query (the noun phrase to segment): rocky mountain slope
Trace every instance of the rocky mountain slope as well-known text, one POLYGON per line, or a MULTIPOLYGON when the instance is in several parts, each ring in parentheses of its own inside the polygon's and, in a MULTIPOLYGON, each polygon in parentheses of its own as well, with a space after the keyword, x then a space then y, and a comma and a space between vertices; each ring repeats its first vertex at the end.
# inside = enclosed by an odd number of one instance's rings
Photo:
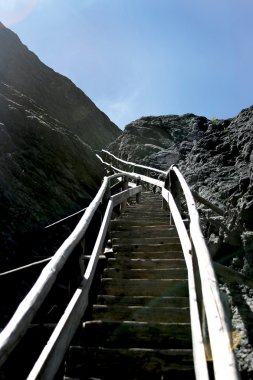
POLYGON ((174 115, 154 117, 144 117, 127 125, 122 135, 111 144, 108 149, 117 156, 123 159, 144 164, 149 166, 167 170, 171 164, 177 164, 185 176, 191 188, 207 199, 217 204, 226 211, 226 222, 230 232, 230 243, 234 246, 241 244, 244 232, 253 230, 253 197, 252 192, 253 180, 252 176, 253 160, 253 107, 242 111, 236 118, 225 120, 212 120, 191 114, 187 114, 180 116, 174 115))
MULTIPOLYGON (((214 259, 246 275, 251 279, 253 271, 253 128, 253 106, 240 112, 238 116, 227 120, 212 120, 191 114, 153 117, 144 117, 127 125, 122 135, 109 146, 108 150, 124 160, 135 162, 165 170, 172 164, 177 164, 192 189, 196 191, 202 196, 224 210, 225 214, 224 218, 214 216, 212 225, 205 217, 204 210, 200 210, 205 235, 214 259)), ((253 379, 253 288, 240 284, 225 282, 219 276, 221 290, 226 293, 230 303, 232 313, 233 327, 239 337, 239 343, 235 350, 237 356, 242 378, 246 380, 253 379)))
POLYGON ((3 268, 4 263, 13 262, 16 251, 17 237, 32 229, 41 228, 52 222, 80 209, 89 203, 96 190, 100 184, 104 171, 90 147, 69 131, 57 120, 49 116, 45 110, 39 106, 32 100, 11 87, 0 82, 0 165, 1 169, 0 182, 0 207, 1 211, 0 228, 1 263, 3 268))
POLYGON ((6 28, 1 23, 0 28, 0 80, 14 87, 14 88, 30 98, 46 110, 49 115, 62 123, 64 128, 69 129, 94 149, 99 149, 103 148, 121 133, 119 129, 104 113, 100 111, 92 101, 78 88, 67 78, 59 74, 41 62, 38 57, 25 46, 21 42, 17 35, 10 30, 6 28))
MULTIPOLYGON (((31 239, 32 231, 36 231, 57 220, 79 210, 88 204, 100 186, 104 171, 93 150, 102 148, 121 134, 120 130, 104 113, 100 111, 90 99, 67 78, 55 72, 44 64, 22 44, 17 35, 0 24, 0 160, 1 164, 0 187, 0 208, 1 212, 0 229, 0 260, 2 271, 30 261, 27 244, 21 248, 20 241, 31 239)), ((42 254, 53 254, 52 247, 46 252, 42 254)))

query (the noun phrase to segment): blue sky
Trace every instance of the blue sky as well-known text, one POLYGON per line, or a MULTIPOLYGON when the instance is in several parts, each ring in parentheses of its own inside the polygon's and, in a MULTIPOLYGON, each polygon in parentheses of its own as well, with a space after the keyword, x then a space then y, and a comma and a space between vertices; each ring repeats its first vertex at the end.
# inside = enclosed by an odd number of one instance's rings
POLYGON ((225 118, 235 116, 240 110, 253 104, 253 0, 0 0, 0 21, 18 34, 22 41, 26 45, 45 63, 56 71, 67 76, 91 98, 121 129, 128 123, 142 116, 153 115, 193 113, 211 118, 225 118))

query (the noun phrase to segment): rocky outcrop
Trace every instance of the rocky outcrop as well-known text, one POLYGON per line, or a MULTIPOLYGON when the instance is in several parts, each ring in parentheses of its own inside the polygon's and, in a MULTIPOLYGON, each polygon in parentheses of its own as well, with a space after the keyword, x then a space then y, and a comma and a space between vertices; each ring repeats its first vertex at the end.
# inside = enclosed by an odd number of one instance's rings
POLYGON ((126 126, 123 134, 114 142, 109 146, 109 150, 125 160, 133 161, 162 169, 167 170, 170 165, 178 163, 183 153, 190 149, 195 139, 202 135, 207 119, 203 117, 199 117, 192 114, 188 114, 181 116, 173 115, 153 117, 144 117, 131 123, 126 126))
POLYGON ((30 51, 21 42, 17 35, 10 30, 6 28, 1 23, 0 30, 0 80, 12 86, 17 90, 31 99, 47 111, 45 112, 62 123, 62 127, 69 130, 94 149, 99 149, 103 148, 121 134, 121 130, 114 124, 110 120, 104 113, 100 111, 92 101, 78 88, 67 78, 59 74, 41 62, 37 56, 30 51))
MULTIPOLYGON (((226 120, 211 120, 191 114, 179 116, 174 115, 154 117, 144 117, 127 125, 124 134, 107 148, 117 156, 126 160, 143 164, 165 170, 172 164, 177 164, 186 178, 189 185, 203 197, 215 204, 224 210, 225 214, 224 218, 217 217, 212 219, 213 223, 204 218, 204 210, 200 210, 204 230, 208 244, 215 259, 251 277, 253 272, 253 163, 253 107, 244 110, 234 118, 226 120)), ((253 379, 253 367, 252 363, 253 347, 253 320, 252 316, 253 306, 253 292, 251 288, 243 284, 242 285, 221 282, 221 290, 226 293, 230 303, 232 313, 233 325, 237 339, 236 355, 238 359, 242 379, 253 379)))
POLYGON ((253 107, 242 111, 236 118, 225 120, 211 120, 191 114, 153 117, 144 117, 126 126, 124 133, 107 148, 117 156, 127 160, 166 170, 173 164, 177 164, 185 176, 190 186, 205 198, 215 203, 226 211, 226 218, 227 227, 231 232, 230 243, 234 245, 241 244, 244 231, 253 231, 253 197, 252 192, 253 180, 252 176, 253 160, 253 141, 252 137, 253 113, 253 107))

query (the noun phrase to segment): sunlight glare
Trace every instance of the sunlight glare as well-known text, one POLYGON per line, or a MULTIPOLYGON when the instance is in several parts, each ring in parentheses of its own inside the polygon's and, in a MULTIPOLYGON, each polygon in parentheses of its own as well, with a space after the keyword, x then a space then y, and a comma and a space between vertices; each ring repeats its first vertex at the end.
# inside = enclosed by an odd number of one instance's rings
POLYGON ((0 0, 0 21, 7 27, 9 27, 23 20, 31 13, 35 6, 37 2, 37 0, 0 0))

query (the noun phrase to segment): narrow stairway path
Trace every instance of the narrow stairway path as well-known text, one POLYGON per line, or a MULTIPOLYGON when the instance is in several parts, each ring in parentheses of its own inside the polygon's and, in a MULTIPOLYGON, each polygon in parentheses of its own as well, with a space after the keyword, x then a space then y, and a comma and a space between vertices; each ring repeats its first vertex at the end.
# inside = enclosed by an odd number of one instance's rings
POLYGON ((100 291, 96 302, 93 306, 91 319, 84 323, 82 333, 81 346, 70 348, 66 374, 69 378, 110 380, 114 379, 129 380, 138 380, 143 379, 162 380, 178 378, 183 379, 194 379, 193 363, 191 341, 191 333, 186 266, 178 236, 174 227, 170 226, 168 213, 162 209, 162 201, 160 195, 145 191, 141 196, 140 204, 133 203, 129 205, 121 216, 111 222, 111 235, 113 251, 113 257, 108 259, 108 263, 101 279, 100 291))

